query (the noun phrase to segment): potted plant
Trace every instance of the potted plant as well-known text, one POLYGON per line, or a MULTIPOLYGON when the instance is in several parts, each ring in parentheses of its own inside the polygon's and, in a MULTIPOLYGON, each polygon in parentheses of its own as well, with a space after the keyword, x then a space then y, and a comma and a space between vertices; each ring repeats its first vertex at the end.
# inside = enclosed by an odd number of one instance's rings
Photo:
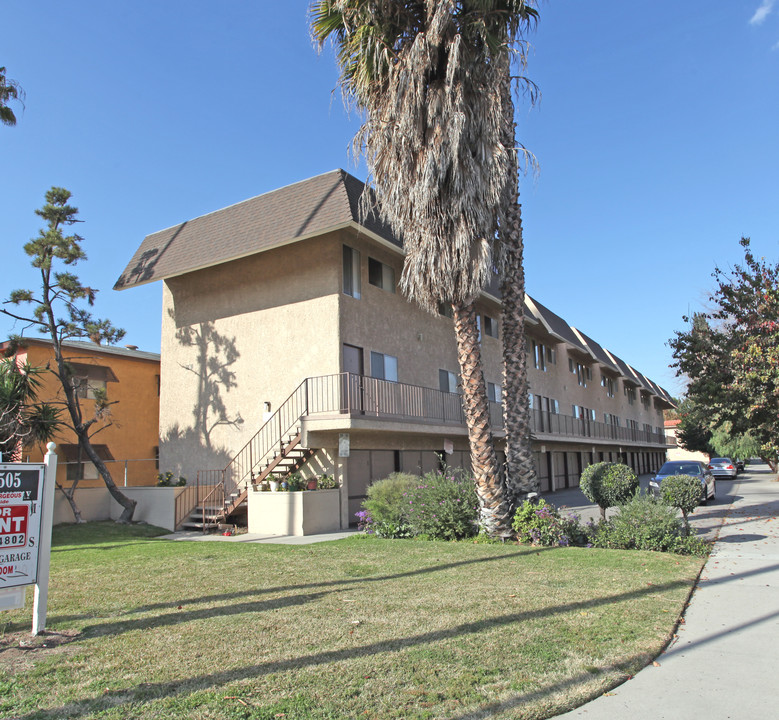
POLYGON ((317 490, 318 481, 316 476, 314 476, 307 481, 307 489, 310 490, 317 490))
POLYGON ((280 484, 278 479, 277 479, 272 476, 270 480, 269 481, 270 491, 274 492, 279 491, 280 484))

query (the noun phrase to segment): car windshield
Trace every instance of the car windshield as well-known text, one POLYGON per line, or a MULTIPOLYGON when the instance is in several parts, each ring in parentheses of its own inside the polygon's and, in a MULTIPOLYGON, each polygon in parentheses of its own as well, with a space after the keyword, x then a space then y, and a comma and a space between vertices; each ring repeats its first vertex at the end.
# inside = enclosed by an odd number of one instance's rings
POLYGON ((696 463, 684 463, 675 462, 664 464, 658 474, 659 475, 700 475, 701 473, 700 466, 696 463))

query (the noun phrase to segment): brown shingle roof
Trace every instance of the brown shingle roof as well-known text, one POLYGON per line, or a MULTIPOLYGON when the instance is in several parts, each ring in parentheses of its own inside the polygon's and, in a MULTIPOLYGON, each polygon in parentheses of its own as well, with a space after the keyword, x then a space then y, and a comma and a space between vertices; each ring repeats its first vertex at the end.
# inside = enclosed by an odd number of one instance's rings
POLYGON ((360 200, 365 184, 342 170, 335 170, 250 199, 152 234, 146 237, 115 284, 115 290, 142 284, 247 256, 304 237, 322 233, 353 221, 400 247, 402 243, 374 216, 361 217, 360 200))

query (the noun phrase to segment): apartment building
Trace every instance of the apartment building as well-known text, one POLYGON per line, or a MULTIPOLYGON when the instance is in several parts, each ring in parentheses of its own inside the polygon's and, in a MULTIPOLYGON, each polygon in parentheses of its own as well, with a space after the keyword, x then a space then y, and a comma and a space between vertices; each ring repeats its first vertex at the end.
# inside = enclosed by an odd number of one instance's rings
MULTIPOLYGON (((428 314, 406 300, 397 288, 403 264, 403 243, 375 218, 360 215, 362 182, 340 169, 262 195, 153 234, 144 240, 114 287, 120 290, 155 281, 163 282, 161 363, 160 468, 192 478, 222 477, 242 488, 290 444, 304 452, 307 466, 339 476, 342 489, 342 524, 349 524, 370 483, 396 470, 420 472, 435 468, 442 459, 451 466, 468 466, 468 443, 458 391, 458 368, 451 313, 428 314)), ((529 296, 526 305, 534 454, 543 491, 577 485, 582 469, 595 460, 620 459, 642 472, 658 468, 666 455, 661 412, 672 400, 662 388, 529 296)), ((492 403, 493 432, 500 452, 503 435, 500 403, 502 370, 500 298, 496 287, 487 287, 478 300, 485 378, 492 403)))
MULTIPOLYGON (((142 351, 132 346, 123 348, 98 345, 92 342, 66 341, 62 345, 63 354, 72 371, 77 393, 85 420, 93 418, 95 391, 104 390, 111 404, 106 422, 98 422, 97 427, 103 427, 94 437, 93 447, 105 463, 118 486, 148 486, 156 484, 159 412, 160 355, 142 351)), ((80 453, 76 434, 64 425, 69 419, 62 387, 59 379, 52 373, 44 373, 42 377, 37 399, 51 403, 62 410, 63 426, 55 438, 58 458, 57 483, 66 488, 77 480, 79 489, 104 486, 95 466, 80 453)), ((22 344, 14 353, 19 363, 27 362, 36 367, 55 367, 53 343, 47 338, 23 338, 22 344)), ((46 448, 32 447, 25 450, 25 461, 41 462, 46 448)), ((9 342, 0 343, 0 350, 5 356, 9 351, 9 342)))

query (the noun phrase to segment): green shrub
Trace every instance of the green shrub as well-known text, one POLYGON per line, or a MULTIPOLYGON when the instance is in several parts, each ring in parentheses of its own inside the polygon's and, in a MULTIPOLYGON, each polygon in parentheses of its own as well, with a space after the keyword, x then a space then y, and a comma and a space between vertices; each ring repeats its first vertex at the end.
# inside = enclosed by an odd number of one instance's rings
POLYGON ((631 468, 623 464, 607 462, 601 462, 590 465, 583 471, 580 482, 580 489, 588 499, 600 507, 602 520, 606 518, 606 509, 626 502, 638 492, 639 486, 638 478, 631 468))
POLYGON ((479 509, 479 504, 472 478, 460 470, 447 469, 443 472, 432 471, 419 478, 406 493, 407 515, 413 535, 433 539, 456 540, 476 535, 479 509))
POLYGON ((418 476, 404 473, 394 473, 387 477, 369 486, 367 492, 367 498, 363 503, 363 509, 357 515, 360 529, 370 534, 374 534, 380 537, 411 537, 411 531, 408 519, 408 500, 405 494, 421 480, 418 476))
POLYGON ((686 534, 689 534, 689 528, 688 513, 692 513, 702 500, 702 488, 700 479, 690 475, 675 475, 667 477, 662 480, 660 491, 662 500, 667 504, 680 510, 683 515, 686 534))
POLYGON ((620 506, 616 514, 606 522, 599 525, 594 540, 594 546, 603 548, 647 550, 702 555, 707 552, 707 545, 698 538, 682 537, 682 529, 674 508, 649 495, 635 495, 632 499, 620 506))
POLYGON ((574 513, 569 513, 563 516, 555 507, 540 498, 537 502, 526 501, 517 509, 512 526, 519 542, 544 546, 562 546, 575 545, 582 546, 590 544, 590 533, 587 527, 583 527, 580 523, 580 518, 574 513))

